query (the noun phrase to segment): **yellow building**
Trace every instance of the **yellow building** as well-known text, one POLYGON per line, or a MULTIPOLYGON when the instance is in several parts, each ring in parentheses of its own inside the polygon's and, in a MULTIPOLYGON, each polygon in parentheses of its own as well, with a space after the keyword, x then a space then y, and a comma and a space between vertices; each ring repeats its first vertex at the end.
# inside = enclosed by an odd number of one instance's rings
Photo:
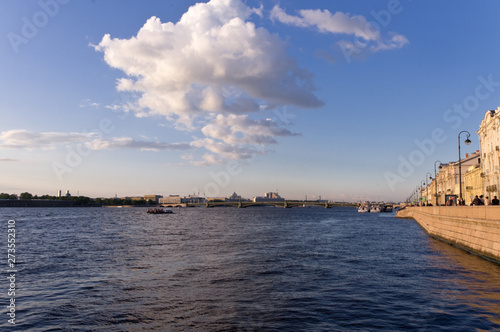
POLYGON ((446 201, 446 197, 455 196, 458 198, 460 191, 460 184, 462 187, 462 196, 466 202, 468 198, 466 194, 465 174, 470 167, 478 167, 480 164, 480 155, 479 150, 471 154, 466 153, 463 159, 461 159, 461 163, 457 162, 451 162, 446 164, 442 164, 439 171, 436 176, 436 178, 431 184, 429 189, 425 193, 434 206, 436 203, 436 191, 437 193, 437 199, 438 205, 445 205, 446 201), (462 167, 461 172, 461 182, 459 179, 459 167, 462 167))
POLYGON ((463 196, 466 205, 470 205, 475 196, 479 196, 483 194, 483 183, 481 175, 481 165, 473 165, 475 166, 470 166, 465 175, 465 192, 463 196))
POLYGON ((147 201, 151 200, 152 201, 156 203, 158 203, 160 198, 164 197, 160 195, 144 195, 144 200, 147 201))

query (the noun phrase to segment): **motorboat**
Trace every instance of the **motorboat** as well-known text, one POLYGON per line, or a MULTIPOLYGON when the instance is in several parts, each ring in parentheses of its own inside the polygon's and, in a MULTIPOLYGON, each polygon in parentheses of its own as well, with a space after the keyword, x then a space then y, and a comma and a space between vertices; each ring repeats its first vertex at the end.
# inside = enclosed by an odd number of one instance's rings
POLYGON ((369 213, 370 211, 370 206, 368 205, 360 205, 358 208, 358 212, 361 213, 369 213))
POLYGON ((173 214, 173 211, 168 209, 156 208, 152 209, 148 209, 147 212, 149 214, 173 214))
POLYGON ((382 206, 380 205, 372 205, 372 207, 370 209, 370 213, 378 213, 382 212, 382 206))

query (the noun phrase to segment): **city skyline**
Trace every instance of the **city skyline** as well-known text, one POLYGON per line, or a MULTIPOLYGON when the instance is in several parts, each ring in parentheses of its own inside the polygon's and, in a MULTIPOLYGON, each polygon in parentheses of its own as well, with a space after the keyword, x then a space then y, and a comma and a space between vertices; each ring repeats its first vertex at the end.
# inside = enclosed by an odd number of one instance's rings
POLYGON ((457 162, 456 134, 464 129, 471 133, 472 145, 462 148, 462 156, 480 149, 476 133, 485 113, 500 106, 500 67, 496 55, 499 36, 495 24, 500 4, 491 0, 478 4, 464 1, 427 4, 410 1, 374 1, 366 4, 343 1, 278 2, 241 0, 120 2, 43 0, 0 3, 0 30, 1 40, 0 163, 0 192, 50 194, 62 189, 90 197, 124 197, 136 194, 203 193, 208 197, 226 197, 235 192, 245 197, 265 191, 278 191, 289 199, 303 199, 305 195, 335 201, 402 201, 434 168, 434 161, 457 162))

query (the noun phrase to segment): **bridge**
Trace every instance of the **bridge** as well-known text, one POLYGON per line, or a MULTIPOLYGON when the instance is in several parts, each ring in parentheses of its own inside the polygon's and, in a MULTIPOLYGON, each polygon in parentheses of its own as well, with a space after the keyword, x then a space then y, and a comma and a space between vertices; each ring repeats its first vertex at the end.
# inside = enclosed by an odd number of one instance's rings
POLYGON ((316 206, 320 207, 329 208, 341 206, 347 206, 354 207, 358 205, 351 203, 328 202, 306 201, 296 201, 286 200, 288 201, 266 202, 238 201, 238 202, 217 201, 213 201, 205 203, 193 203, 171 204, 163 204, 162 207, 191 207, 204 206, 208 208, 219 207, 236 207, 241 208, 270 206, 287 208, 298 207, 311 207, 316 206))

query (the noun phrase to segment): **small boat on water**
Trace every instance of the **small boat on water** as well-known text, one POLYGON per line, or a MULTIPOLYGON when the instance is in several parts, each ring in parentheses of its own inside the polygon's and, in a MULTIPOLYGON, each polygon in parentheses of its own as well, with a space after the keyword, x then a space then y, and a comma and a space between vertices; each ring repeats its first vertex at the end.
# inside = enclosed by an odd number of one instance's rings
POLYGON ((384 212, 389 212, 389 213, 393 212, 393 205, 391 204, 386 204, 384 208, 384 212))
POLYGON ((154 209, 148 209, 147 212, 149 214, 173 214, 173 211, 168 209, 156 208, 154 209))
POLYGON ((363 213, 376 213, 389 212, 389 213, 393 212, 393 204, 391 203, 377 202, 370 202, 366 201, 368 202, 360 203, 358 206, 358 212, 363 213))
POLYGON ((368 205, 360 205, 358 208, 358 212, 361 213, 369 213, 370 211, 370 206, 368 205))

